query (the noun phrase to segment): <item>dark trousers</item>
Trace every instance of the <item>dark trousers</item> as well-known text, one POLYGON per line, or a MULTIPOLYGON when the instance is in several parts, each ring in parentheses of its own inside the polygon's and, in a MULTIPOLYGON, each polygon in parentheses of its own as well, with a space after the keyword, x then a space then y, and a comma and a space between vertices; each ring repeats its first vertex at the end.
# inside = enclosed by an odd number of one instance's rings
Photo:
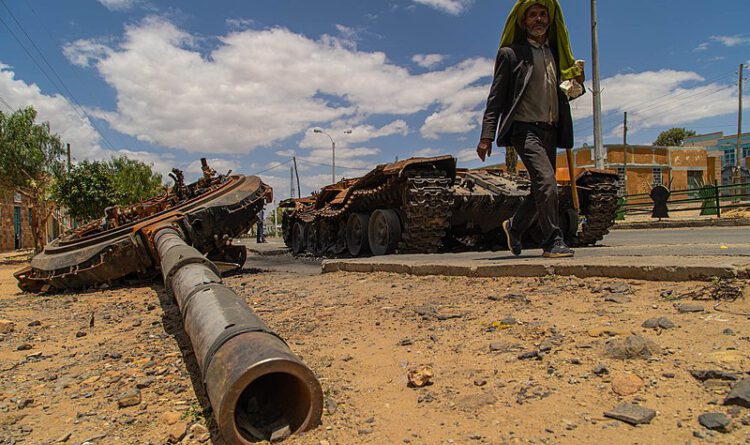
POLYGON ((511 230, 515 236, 521 238, 534 222, 538 220, 544 240, 542 247, 547 248, 553 245, 557 241, 562 241, 563 237, 559 226, 558 197, 556 175, 556 129, 551 126, 540 126, 533 124, 521 122, 514 122, 512 129, 512 142, 524 165, 528 171, 531 181, 531 194, 525 199, 512 218, 511 230))

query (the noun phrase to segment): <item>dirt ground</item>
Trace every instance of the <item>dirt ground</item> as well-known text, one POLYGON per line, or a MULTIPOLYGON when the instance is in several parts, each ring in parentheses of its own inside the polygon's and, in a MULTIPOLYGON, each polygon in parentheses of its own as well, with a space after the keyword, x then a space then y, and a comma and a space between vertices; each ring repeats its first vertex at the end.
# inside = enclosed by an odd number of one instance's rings
MULTIPOLYGON (((664 283, 558 277, 481 279, 344 273, 310 276, 269 272, 239 274, 226 280, 318 375, 326 398, 322 426, 286 441, 289 445, 380 444, 680 444, 693 443, 750 444, 750 409, 721 405, 733 382, 717 380, 698 381, 690 370, 725 370, 745 378, 750 370, 750 330, 748 297, 724 303, 714 311, 714 301, 673 300, 685 292, 705 287, 705 282, 664 283), (603 416, 624 401, 657 411, 651 423, 635 427, 603 416), (607 354, 607 342, 617 342, 636 334, 654 342, 641 358, 615 358, 607 354), (732 419, 729 433, 711 432, 698 423, 699 414, 721 412, 732 419), (422 364, 434 370, 432 385, 422 388, 407 387, 407 371, 422 364), (664 316, 676 326, 669 329, 642 328, 644 320, 664 316), (678 304, 700 305, 704 312, 678 313, 678 304)), ((20 265, 0 265, 0 318, 13 322, 13 331, 0 335, 0 444, 100 444, 223 443, 215 430, 190 347, 183 333, 179 312, 159 283, 86 292, 38 296, 18 292, 12 274, 20 265)))

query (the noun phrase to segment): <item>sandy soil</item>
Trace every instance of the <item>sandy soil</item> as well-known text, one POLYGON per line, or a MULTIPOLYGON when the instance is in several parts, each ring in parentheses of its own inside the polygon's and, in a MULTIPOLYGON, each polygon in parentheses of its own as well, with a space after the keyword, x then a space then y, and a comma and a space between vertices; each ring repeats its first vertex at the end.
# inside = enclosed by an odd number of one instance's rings
MULTIPOLYGON (((322 427, 287 440, 290 445, 363 444, 591 444, 674 444, 695 443, 750 444, 750 409, 721 405, 733 382, 699 381, 688 372, 695 369, 713 369, 744 373, 750 372, 750 317, 716 311, 712 301, 672 301, 665 298, 703 287, 705 283, 663 283, 558 277, 483 279, 340 273, 314 276, 277 273, 250 273, 226 279, 272 328, 276 330, 317 374, 327 397, 322 427), (640 335, 659 345, 649 359, 616 359, 605 354, 606 341, 619 341, 630 335, 640 335), (602 415, 624 401, 657 410, 650 424, 634 427, 602 415), (699 414, 718 411, 732 418, 731 433, 709 432, 698 423, 699 414), (423 364, 434 370, 433 385, 415 389, 407 387, 407 371, 423 364), (647 318, 665 316, 677 326, 662 331, 640 327, 647 318), (677 303, 703 305, 705 312, 678 314, 677 303), (614 391, 634 391, 630 396, 618 396, 614 391)), ((0 336, 0 444, 96 443, 100 444, 223 443, 212 427, 212 420, 189 344, 182 331, 179 312, 160 284, 46 296, 23 294, 16 289, 11 272, 20 266, 0 266, 0 318, 14 322, 14 330, 0 336), (118 399, 138 388, 141 401, 130 407, 118 408, 118 399)), ((745 297, 719 309, 749 313, 750 305, 745 297)))

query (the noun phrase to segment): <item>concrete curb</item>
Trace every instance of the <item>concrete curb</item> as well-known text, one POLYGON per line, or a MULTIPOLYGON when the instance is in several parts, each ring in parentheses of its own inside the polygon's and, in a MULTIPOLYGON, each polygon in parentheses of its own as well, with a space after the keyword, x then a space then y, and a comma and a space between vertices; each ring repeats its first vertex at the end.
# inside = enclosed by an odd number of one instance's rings
POLYGON ((725 218, 723 219, 713 219, 661 221, 650 221, 625 223, 616 223, 611 230, 655 229, 672 228, 716 227, 727 227, 750 226, 750 218, 725 218))
POLYGON ((535 277, 551 275, 574 276, 581 278, 600 277, 655 281, 707 281, 715 277, 722 278, 750 278, 750 268, 724 265, 681 266, 649 264, 639 265, 568 264, 561 263, 551 264, 535 264, 511 263, 504 265, 432 264, 408 264, 401 262, 370 262, 339 260, 323 260, 322 273, 345 272, 357 272, 362 273, 383 272, 416 275, 421 276, 432 275, 478 277, 535 277))

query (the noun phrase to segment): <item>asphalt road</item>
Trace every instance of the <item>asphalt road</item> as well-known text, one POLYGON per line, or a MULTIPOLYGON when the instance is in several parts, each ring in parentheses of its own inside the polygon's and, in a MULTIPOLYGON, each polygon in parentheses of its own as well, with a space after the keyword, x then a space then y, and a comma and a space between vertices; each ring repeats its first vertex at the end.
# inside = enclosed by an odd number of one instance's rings
MULTIPOLYGON (((747 263, 750 253, 750 227, 706 227, 698 228, 622 230, 616 230, 607 235, 601 244, 594 247, 576 249, 576 260, 596 265, 601 262, 626 264, 651 263, 662 263, 678 265, 708 262, 714 264, 740 261, 747 263)), ((321 272, 321 260, 310 257, 295 257, 288 253, 278 254, 284 245, 278 240, 269 240, 268 244, 258 245, 252 240, 241 240, 250 250, 244 270, 271 271, 307 275, 314 275, 321 272), (267 253, 262 256, 251 251, 267 253)), ((510 264, 544 261, 541 257, 541 249, 524 250, 520 257, 514 257, 508 251, 450 253, 434 255, 397 255, 386 257, 371 257, 372 261, 426 261, 453 262, 478 261, 478 263, 497 262, 510 264)))
POLYGON ((750 227, 702 227, 696 228, 622 230, 615 230, 609 233, 601 243, 601 247, 578 249, 577 253, 596 256, 606 251, 606 255, 633 255, 640 256, 644 255, 677 256, 750 256, 750 227))

